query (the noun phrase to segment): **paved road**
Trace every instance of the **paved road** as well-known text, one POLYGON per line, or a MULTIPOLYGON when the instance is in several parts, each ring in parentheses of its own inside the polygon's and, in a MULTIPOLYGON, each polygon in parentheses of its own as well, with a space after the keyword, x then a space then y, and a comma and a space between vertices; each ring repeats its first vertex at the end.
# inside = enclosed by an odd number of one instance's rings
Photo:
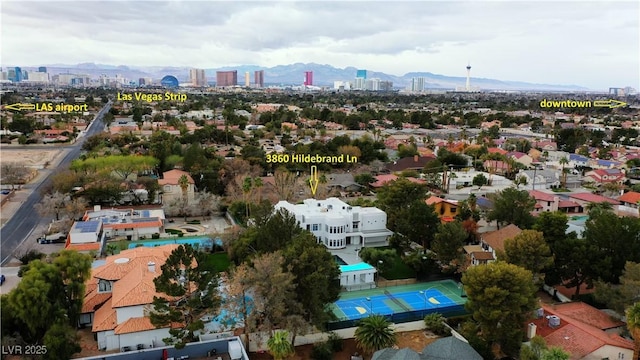
POLYGON ((64 150, 66 153, 56 168, 51 173, 51 174, 38 183, 31 185, 31 193, 9 221, 4 225, 0 231, 0 264, 3 265, 10 261, 16 248, 24 241, 28 238, 42 219, 35 211, 34 206, 41 201, 42 196, 40 191, 51 184, 51 176, 68 168, 71 161, 77 158, 80 154, 82 145, 87 137, 102 132, 104 129, 103 117, 110 108, 113 102, 109 102, 98 113, 82 137, 71 146, 64 150))

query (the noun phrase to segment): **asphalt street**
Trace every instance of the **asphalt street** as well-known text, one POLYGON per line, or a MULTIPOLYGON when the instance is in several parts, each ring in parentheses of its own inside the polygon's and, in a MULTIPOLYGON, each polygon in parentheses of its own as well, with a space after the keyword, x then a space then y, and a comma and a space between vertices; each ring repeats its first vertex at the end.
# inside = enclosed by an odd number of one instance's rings
POLYGON ((0 264, 4 265, 11 260, 14 252, 19 245, 27 239, 38 225, 43 219, 35 210, 35 205, 40 202, 42 198, 41 189, 48 187, 52 183, 51 176, 68 168, 72 160, 78 158, 81 152, 83 144, 87 137, 94 135, 103 131, 104 127, 103 117, 110 108, 112 104, 110 100, 98 113, 82 137, 72 145, 66 147, 64 157, 52 171, 50 175, 44 178, 38 183, 28 185, 31 189, 31 193, 14 215, 0 230, 0 264))

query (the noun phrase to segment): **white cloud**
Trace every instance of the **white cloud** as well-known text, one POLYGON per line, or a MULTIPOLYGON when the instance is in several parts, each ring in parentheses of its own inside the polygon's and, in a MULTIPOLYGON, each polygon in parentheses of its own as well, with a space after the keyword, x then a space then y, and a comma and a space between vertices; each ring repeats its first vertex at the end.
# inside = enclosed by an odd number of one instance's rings
POLYGON ((85 2, 5 1, 2 5, 2 64, 28 65, 90 62, 142 66, 151 65, 213 67, 244 64, 269 66, 299 62, 325 63, 340 67, 353 66, 400 75, 412 71, 426 71, 443 74, 464 76, 467 61, 472 62, 472 76, 545 83, 585 85, 596 88, 631 85, 638 87, 640 62, 638 3, 617 1, 596 2, 496 1, 445 2, 425 1, 304 1, 300 2, 244 1, 131 1, 85 2))

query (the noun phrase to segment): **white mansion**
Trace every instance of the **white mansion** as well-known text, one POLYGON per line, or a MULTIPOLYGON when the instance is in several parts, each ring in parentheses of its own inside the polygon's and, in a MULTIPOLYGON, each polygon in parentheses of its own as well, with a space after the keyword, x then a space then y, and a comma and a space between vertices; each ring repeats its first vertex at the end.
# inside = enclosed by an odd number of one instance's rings
POLYGON ((301 204, 292 204, 286 201, 280 201, 275 206, 275 210, 285 209, 293 214, 301 227, 310 231, 317 237, 318 241, 322 243, 329 249, 339 249, 344 248, 348 245, 355 245, 371 247, 388 246, 387 240, 393 233, 386 228, 387 216, 385 212, 375 207, 353 207, 338 199, 333 197, 325 200, 307 199, 301 204))

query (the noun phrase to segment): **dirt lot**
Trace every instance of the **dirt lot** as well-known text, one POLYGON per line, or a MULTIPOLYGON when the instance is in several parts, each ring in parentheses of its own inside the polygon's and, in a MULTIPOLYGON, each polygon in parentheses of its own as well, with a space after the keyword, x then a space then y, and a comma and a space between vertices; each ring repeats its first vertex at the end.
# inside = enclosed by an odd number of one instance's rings
MULTIPOLYGON (((415 330, 406 332, 398 333, 398 339, 396 344, 398 348, 403 348, 408 347, 418 352, 421 352, 425 346, 436 340, 438 337, 434 336, 430 333, 423 330, 415 330)), ((351 356, 356 352, 358 352, 354 339, 344 339, 344 346, 342 351, 334 354, 333 359, 336 360, 349 360, 351 356)), ((313 345, 296 346, 296 354, 288 359, 292 360, 306 360, 311 359, 311 352, 313 345)), ((269 353, 250 353, 250 359, 255 360, 269 360, 273 358, 269 353)))
POLYGON ((52 163, 54 159, 61 151, 61 149, 18 149, 6 146, 1 147, 2 155, 0 158, 0 163, 13 162, 35 168, 43 168, 47 162, 52 163))

